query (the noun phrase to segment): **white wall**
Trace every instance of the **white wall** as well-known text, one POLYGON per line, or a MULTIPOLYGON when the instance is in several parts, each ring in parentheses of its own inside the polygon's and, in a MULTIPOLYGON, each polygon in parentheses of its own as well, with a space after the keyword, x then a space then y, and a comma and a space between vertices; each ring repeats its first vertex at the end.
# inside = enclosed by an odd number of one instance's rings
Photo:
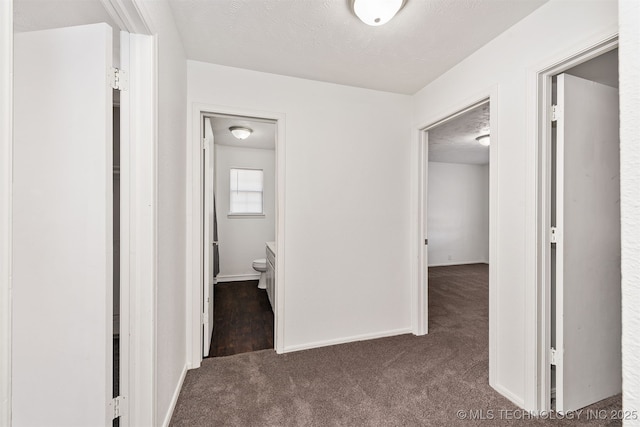
POLYGON ((275 150, 269 150, 215 145, 216 177, 216 200, 220 262, 220 272, 218 276, 218 281, 231 280, 242 277, 260 275, 252 267, 253 260, 266 257, 265 250, 265 242, 275 240, 275 150), (264 217, 228 217, 229 207, 229 168, 246 168, 263 170, 264 176, 263 203, 264 217))
POLYGON ((188 112, 194 102, 286 114, 286 214, 284 255, 279 247, 279 256, 285 256, 285 307, 284 343, 285 351, 355 339, 410 331, 410 256, 409 251, 410 207, 410 97, 394 94, 188 61, 188 112))
POLYGON ((144 4, 152 21, 151 26, 158 35, 158 136, 157 159, 157 242, 156 369, 157 374, 156 395, 156 424, 166 423, 178 392, 186 367, 186 289, 185 284, 186 270, 186 199, 185 195, 186 177, 186 111, 186 59, 182 43, 174 23, 172 13, 166 0, 145 0, 144 4))
POLYGON ((428 195, 427 208, 428 262, 429 266, 435 266, 477 263, 488 263, 489 259, 489 170, 488 165, 478 165, 428 162, 428 195))
MULTIPOLYGON (((496 107, 497 117, 491 117, 498 134, 492 134, 492 150, 497 150, 497 162, 490 167, 497 167, 497 234, 496 273, 497 281, 491 290, 497 294, 493 320, 498 327, 494 330, 497 347, 490 350, 497 367, 493 386, 516 403, 530 407, 535 397, 532 393, 535 384, 533 358, 525 354, 526 339, 533 339, 525 334, 526 290, 535 286, 535 270, 535 211, 536 189, 532 173, 535 169, 535 153, 529 148, 535 145, 535 97, 535 87, 528 86, 528 80, 560 54, 572 54, 577 45, 615 32, 617 27, 617 2, 612 0, 582 1, 551 0, 424 88, 414 96, 414 127, 424 126, 431 120, 456 111, 460 105, 475 97, 486 95, 491 88, 497 88, 496 102, 492 101, 492 107, 496 107)), ((416 145, 413 156, 418 157, 416 145)))
MULTIPOLYGON (((640 263, 640 244, 637 237, 640 233, 640 147, 640 2, 633 0, 621 0, 620 5, 620 46, 619 51, 621 135, 621 200, 622 272, 622 316, 623 328, 622 332, 623 370, 623 410, 632 411, 640 409, 640 341, 636 338, 640 327, 640 263)), ((624 421, 627 426, 640 426, 640 420, 624 421)))

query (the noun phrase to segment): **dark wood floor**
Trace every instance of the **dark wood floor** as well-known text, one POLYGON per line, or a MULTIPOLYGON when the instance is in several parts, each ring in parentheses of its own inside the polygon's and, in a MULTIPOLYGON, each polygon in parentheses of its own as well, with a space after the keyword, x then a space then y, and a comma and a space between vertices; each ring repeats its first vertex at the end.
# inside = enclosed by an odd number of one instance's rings
POLYGON ((241 282, 224 282, 214 285, 214 327, 209 357, 229 356, 235 354, 273 348, 274 324, 273 313, 265 290, 257 289, 257 281, 245 281, 241 282))

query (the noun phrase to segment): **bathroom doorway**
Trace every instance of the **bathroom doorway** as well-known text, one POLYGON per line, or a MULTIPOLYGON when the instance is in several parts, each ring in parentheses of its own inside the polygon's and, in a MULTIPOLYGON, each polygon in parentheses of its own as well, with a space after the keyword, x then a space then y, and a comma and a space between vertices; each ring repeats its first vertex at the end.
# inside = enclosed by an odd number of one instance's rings
POLYGON ((204 141, 203 176, 204 182, 202 200, 204 209, 203 214, 204 245, 203 250, 203 298, 205 317, 203 327, 203 357, 217 357, 265 349, 274 348, 274 260, 276 233, 276 148, 277 123, 273 120, 223 114, 204 114, 202 118, 204 141))

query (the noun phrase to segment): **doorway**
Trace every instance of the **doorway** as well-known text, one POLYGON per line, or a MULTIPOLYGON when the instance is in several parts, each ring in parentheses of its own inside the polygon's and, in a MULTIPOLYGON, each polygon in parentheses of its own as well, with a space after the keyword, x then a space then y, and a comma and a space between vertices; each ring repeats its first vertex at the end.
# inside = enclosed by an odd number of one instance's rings
POLYGON ((621 296, 620 233, 620 189, 618 63, 618 49, 613 49, 551 76, 551 121, 549 193, 548 198, 550 229, 549 272, 550 299, 549 303, 550 387, 549 406, 559 412, 574 411, 621 392, 621 296))
POLYGON ((203 290, 206 316, 203 328, 203 357, 216 357, 273 348, 274 327, 273 314, 274 289, 268 277, 268 254, 275 246, 275 214, 276 198, 275 175, 276 121, 228 115, 203 115, 203 129, 205 140, 203 212, 205 240, 203 250, 204 255, 203 290))
POLYGON ((429 325, 432 332, 441 333, 451 329, 466 329, 473 337, 474 355, 472 364, 488 371, 489 258, 490 142, 490 102, 486 100, 427 129, 425 137, 428 141, 427 158, 426 211, 427 233, 426 248, 429 312, 429 325))
MULTIPOLYGON (((243 282, 256 281, 245 285, 254 292, 262 273, 268 290, 259 290, 263 295, 261 309, 263 316, 268 309, 273 320, 261 320, 261 325, 270 324, 273 329, 268 347, 281 354, 284 349, 284 209, 285 203, 284 180, 285 169, 284 140, 285 118, 283 114, 258 112, 211 105, 194 104, 192 112, 192 125, 189 129, 192 150, 188 163, 190 192, 187 203, 192 209, 188 248, 188 280, 190 284, 188 291, 191 345, 188 357, 193 368, 198 367, 211 348, 211 340, 216 333, 215 322, 217 300, 215 287, 225 282, 232 289, 243 282), (232 174, 237 185, 240 178, 262 176, 264 201, 271 192, 270 208, 262 213, 253 211, 253 206, 243 213, 232 210, 232 174), (220 159, 242 159, 238 152, 248 153, 246 160, 260 153, 272 159, 269 167, 226 161, 224 168, 216 167, 220 159), (228 240, 229 223, 243 234, 251 234, 255 241, 249 245, 243 244, 238 240, 228 240), (249 138, 237 139, 231 132, 235 127, 248 128, 249 138), (271 147, 259 146, 260 134, 269 135, 271 147), (214 256, 217 249, 219 268, 216 276, 214 256), (218 228, 218 235, 214 237, 214 218, 218 228), (260 227, 268 232, 259 232, 260 227), (273 226, 264 227, 267 222, 273 226)), ((242 194, 247 189, 233 188, 240 200, 253 200, 256 195, 242 194)))
POLYGON ((428 268, 445 269, 449 266, 478 264, 479 270, 468 273, 485 282, 488 289, 488 336, 489 382, 493 387, 497 363, 495 359, 496 335, 495 316, 490 316, 496 304, 496 293, 490 291, 496 285, 498 223, 497 216, 497 190, 498 162, 497 152, 498 142, 496 121, 497 103, 497 88, 493 87, 482 95, 461 103, 447 110, 454 112, 432 119, 419 129, 418 206, 417 237, 418 257, 417 286, 415 290, 414 333, 418 335, 427 333, 430 329, 432 303, 429 274, 437 272, 428 268), (453 229, 449 223, 452 219, 447 212, 460 216, 468 214, 469 195, 478 202, 472 204, 476 214, 467 216, 465 221, 455 223, 453 229), (451 198, 446 188, 458 186, 461 197, 451 198), (440 210, 436 209, 432 211, 429 205, 437 202, 438 198, 442 201, 440 210), (450 136, 456 133, 461 141, 452 143, 450 136), (459 178, 465 174, 469 185, 463 184, 459 178), (465 170, 461 175, 457 169, 465 170))

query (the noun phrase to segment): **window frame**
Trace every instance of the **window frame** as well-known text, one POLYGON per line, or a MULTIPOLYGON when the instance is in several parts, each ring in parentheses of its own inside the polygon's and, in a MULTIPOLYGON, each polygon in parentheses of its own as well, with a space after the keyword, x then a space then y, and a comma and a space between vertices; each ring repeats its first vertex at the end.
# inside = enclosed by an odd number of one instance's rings
POLYGON ((265 217, 264 206, 265 181, 264 176, 264 169, 260 168, 238 167, 229 167, 229 183, 228 187, 229 191, 229 209, 227 215, 228 218, 258 218, 265 217), (233 203, 232 202, 232 195, 234 191, 231 189, 231 185, 232 181, 231 176, 233 170, 248 171, 257 171, 261 172, 262 176, 261 199, 261 212, 233 212, 231 211, 233 203))

